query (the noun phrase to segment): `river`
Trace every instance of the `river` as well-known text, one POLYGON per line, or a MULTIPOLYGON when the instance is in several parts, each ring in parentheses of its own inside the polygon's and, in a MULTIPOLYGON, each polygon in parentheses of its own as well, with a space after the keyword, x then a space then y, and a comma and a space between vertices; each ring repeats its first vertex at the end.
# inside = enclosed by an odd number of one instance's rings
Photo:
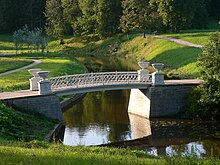
MULTIPOLYGON (((196 155, 197 157, 210 156, 220 157, 220 131, 219 124, 213 124, 209 122, 183 120, 171 118, 148 119, 127 113, 130 91, 128 90, 124 90, 122 91, 105 91, 89 93, 84 97, 81 103, 70 108, 63 113, 66 126, 64 136, 64 144, 73 146, 80 145, 84 145, 88 146, 93 145, 103 145, 112 146, 127 147, 144 150, 150 154, 155 155, 167 154, 171 156, 177 154, 185 155, 192 154, 196 155)), ((136 62, 132 60, 120 58, 107 57, 95 58, 93 57, 89 58, 79 57, 78 59, 85 64, 86 64, 88 68, 94 72, 106 71, 135 70, 139 69, 136 62)))

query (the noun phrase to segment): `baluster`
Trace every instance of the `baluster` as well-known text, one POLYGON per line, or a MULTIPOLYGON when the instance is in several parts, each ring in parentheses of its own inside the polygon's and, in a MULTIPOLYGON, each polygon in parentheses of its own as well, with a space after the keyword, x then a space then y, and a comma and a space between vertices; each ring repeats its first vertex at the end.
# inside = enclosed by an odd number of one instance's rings
POLYGON ((126 77, 127 81, 127 84, 129 84, 129 73, 127 71, 127 79, 126 77))

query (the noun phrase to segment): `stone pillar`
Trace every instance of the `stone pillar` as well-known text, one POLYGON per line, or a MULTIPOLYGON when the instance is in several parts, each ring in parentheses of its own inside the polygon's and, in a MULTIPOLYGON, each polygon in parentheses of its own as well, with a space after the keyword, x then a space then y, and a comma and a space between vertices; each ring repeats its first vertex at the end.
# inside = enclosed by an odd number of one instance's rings
POLYGON ((146 80, 147 76, 149 75, 149 71, 145 69, 140 69, 142 70, 138 70, 138 81, 142 81, 146 80))
POLYGON ((34 77, 30 79, 29 78, 30 84, 30 90, 33 91, 38 91, 39 90, 38 87, 38 82, 42 79, 38 77, 34 77))
POLYGON ((42 79, 38 76, 37 72, 41 71, 41 69, 32 69, 28 70, 29 73, 34 76, 34 78, 33 76, 30 80, 29 78, 30 84, 30 90, 33 91, 38 91, 38 82, 42 79))
POLYGON ((150 70, 145 69, 148 65, 149 67, 149 62, 138 62, 138 65, 143 69, 139 70, 138 71, 138 81, 145 81, 148 77, 150 72, 148 71, 150 70))
POLYGON ((152 83, 154 86, 157 85, 164 85, 164 74, 161 72, 156 72, 152 73, 152 83))
POLYGON ((159 71, 163 68, 164 64, 160 63, 155 63, 151 65, 154 67, 152 68, 156 69, 156 72, 152 73, 152 83, 154 86, 157 85, 164 85, 164 74, 161 72, 159 71))
POLYGON ((52 92, 51 86, 50 82, 47 78, 50 72, 48 71, 41 71, 36 73, 38 73, 38 74, 42 79, 42 80, 38 82, 38 87, 39 89, 38 94, 43 95, 51 94, 52 92))

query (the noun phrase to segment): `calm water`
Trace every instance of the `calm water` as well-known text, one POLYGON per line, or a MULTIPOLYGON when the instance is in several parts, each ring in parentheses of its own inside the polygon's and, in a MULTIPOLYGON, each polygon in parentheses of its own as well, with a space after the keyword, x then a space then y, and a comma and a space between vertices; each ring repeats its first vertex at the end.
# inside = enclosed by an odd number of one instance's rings
POLYGON ((127 113, 129 95, 129 91, 111 91, 90 93, 86 95, 81 104, 72 107, 63 114, 66 122, 66 126, 64 138, 64 144, 73 146, 78 145, 98 145, 112 143, 108 146, 128 146, 132 148, 140 149, 144 150, 153 155, 167 154, 172 155, 178 153, 185 155, 192 153, 194 153, 199 157, 204 155, 209 156, 211 155, 220 156, 220 131, 218 125, 212 125, 209 123, 195 122, 186 120, 168 119, 154 119, 150 120, 127 113))
MULTIPOLYGON (((88 93, 84 98, 81 103, 72 107, 68 110, 64 112, 64 119, 66 123, 64 138, 64 144, 73 146, 78 145, 100 145, 105 144, 109 146, 131 147, 132 148, 141 149, 153 155, 167 154, 171 156, 177 154, 185 155, 193 153, 199 157, 206 156, 220 156, 220 130, 219 125, 212 125, 209 123, 196 122, 184 120, 170 119, 154 119, 150 120, 133 115, 127 113, 130 90, 125 90, 123 91, 107 91, 88 93)), ((109 63, 113 63, 114 68, 117 66, 118 59, 110 59, 109 63)), ((102 60, 98 62, 102 63, 102 60)), ((106 69, 109 70, 114 70, 112 69, 106 69)))

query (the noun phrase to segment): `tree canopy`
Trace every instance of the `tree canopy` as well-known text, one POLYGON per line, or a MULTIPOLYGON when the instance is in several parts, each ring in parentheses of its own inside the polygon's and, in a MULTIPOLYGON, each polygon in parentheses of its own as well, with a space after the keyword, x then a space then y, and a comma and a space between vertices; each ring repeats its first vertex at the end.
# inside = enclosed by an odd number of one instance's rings
POLYGON ((0 32, 3 33, 13 32, 21 28, 26 25, 32 29, 39 27, 41 28, 45 28, 48 34, 58 37, 62 36, 64 34, 91 34, 95 33, 102 37, 107 37, 119 32, 126 32, 134 30, 143 30, 141 31, 152 30, 150 31, 165 29, 170 29, 175 32, 185 28, 205 28, 209 18, 220 20, 220 5, 219 0, 110 0, 112 1, 106 0, 21 0, 17 1, 13 0, 0 0, 0 32))

